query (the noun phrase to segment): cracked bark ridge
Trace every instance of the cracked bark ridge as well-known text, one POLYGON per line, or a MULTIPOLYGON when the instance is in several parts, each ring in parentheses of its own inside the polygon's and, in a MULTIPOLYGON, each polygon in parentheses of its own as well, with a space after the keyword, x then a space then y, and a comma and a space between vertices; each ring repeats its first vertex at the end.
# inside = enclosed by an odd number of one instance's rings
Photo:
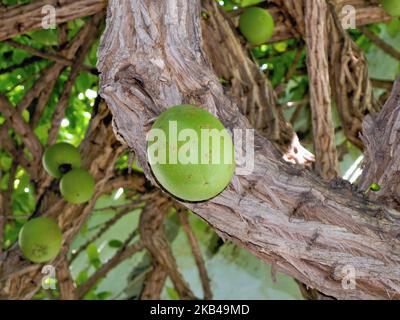
MULTIPOLYGON (((340 179, 327 183, 306 170, 301 170, 280 160, 275 149, 268 140, 256 133, 255 140, 255 170, 250 176, 235 176, 230 186, 218 196, 206 202, 185 205, 209 223, 219 234, 245 248, 264 261, 274 264, 277 270, 292 276, 311 287, 336 298, 400 298, 400 256, 398 235, 400 228, 400 213, 394 210, 369 201, 340 179), (350 264, 355 268, 357 276, 357 288, 346 290, 342 288, 343 267, 350 264)), ((146 160, 146 135, 154 118, 169 107, 181 103, 192 103, 203 107, 218 116, 228 129, 249 128, 249 123, 239 110, 235 102, 226 96, 201 48, 200 5, 199 1, 173 0, 160 3, 149 0, 128 0, 123 2, 111 0, 108 6, 107 26, 100 45, 98 67, 101 74, 101 92, 114 116, 114 129, 118 137, 134 151, 148 178, 155 183, 146 160)))

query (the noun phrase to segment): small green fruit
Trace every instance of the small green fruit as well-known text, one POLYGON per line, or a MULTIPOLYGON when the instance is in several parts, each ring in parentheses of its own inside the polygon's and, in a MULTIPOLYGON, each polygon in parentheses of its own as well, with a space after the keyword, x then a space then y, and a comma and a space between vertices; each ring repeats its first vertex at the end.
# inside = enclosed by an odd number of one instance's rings
POLYGON ((374 182, 374 183, 371 184, 369 188, 370 190, 375 191, 375 192, 380 191, 381 188, 379 184, 374 182))
POLYGON ((262 44, 266 42, 272 37, 274 30, 274 21, 270 13, 266 10, 261 8, 256 7, 252 7, 246 9, 241 15, 239 21, 239 28, 241 32, 249 42, 253 45, 258 45, 262 44))
POLYGON ((62 237, 61 231, 57 223, 52 219, 45 217, 38 217, 40 218, 35 218, 27 222, 20 231, 19 236, 19 245, 24 256, 32 262, 39 263, 47 262, 55 258, 61 249, 62 237))
POLYGON ((63 176, 60 182, 60 189, 61 193, 65 200, 71 203, 75 204, 79 204, 84 203, 91 199, 94 193, 95 181, 91 174, 85 170, 81 169, 73 169, 63 176))
POLYGON ((380 0, 380 2, 386 12, 390 15, 395 17, 400 16, 400 0, 380 0))
POLYGON ((169 192, 178 198, 188 201, 202 201, 212 198, 222 192, 230 182, 235 171, 234 149, 231 137, 223 125, 215 116, 203 109, 190 105, 179 105, 170 108, 159 116, 152 127, 148 137, 158 130, 165 133, 165 144, 158 137, 153 139, 148 138, 148 159, 153 172, 159 183, 169 192), (214 129, 214 141, 207 133, 214 129), (165 155, 165 161, 160 161, 161 155, 165 155), (208 146, 204 145, 208 138, 208 146), (214 142, 219 140, 219 145, 214 142))
POLYGON ((81 164, 80 154, 78 150, 73 146, 67 143, 58 143, 49 147, 45 152, 42 159, 42 162, 45 169, 50 175, 56 178, 60 178, 65 173, 72 169, 79 168, 81 164))

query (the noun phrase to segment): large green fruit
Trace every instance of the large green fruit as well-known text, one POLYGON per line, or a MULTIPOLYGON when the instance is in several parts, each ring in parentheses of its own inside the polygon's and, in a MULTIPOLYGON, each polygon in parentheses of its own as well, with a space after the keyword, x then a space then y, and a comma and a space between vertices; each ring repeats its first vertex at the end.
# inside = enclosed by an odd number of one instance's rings
POLYGON ((65 200, 71 203, 76 204, 80 204, 86 202, 92 198, 94 191, 95 181, 91 174, 85 170, 81 169, 73 169, 63 176, 60 182, 60 189, 61 193, 65 200))
POLYGON ((380 0, 380 2, 387 13, 392 16, 400 16, 400 0, 380 0))
POLYGON ((266 10, 261 8, 256 7, 252 7, 247 9, 240 15, 239 24, 239 28, 241 32, 249 42, 253 45, 258 45, 262 44, 266 42, 272 37, 274 30, 274 21, 270 13, 266 10))
POLYGON ((49 261, 56 257, 61 249, 62 237, 61 231, 57 223, 52 219, 45 217, 38 217, 40 218, 35 218, 27 222, 20 231, 19 236, 19 245, 24 256, 31 261, 36 263, 40 263, 49 261))
POLYGON ((231 136, 220 121, 212 114, 200 108, 190 105, 178 105, 171 108, 161 114, 155 122, 148 136, 148 159, 153 172, 159 183, 169 192, 178 198, 188 201, 201 201, 209 199, 217 195, 224 190, 231 180, 235 170, 234 149, 231 136), (165 133, 165 144, 158 135, 160 131, 165 133), (214 128, 214 138, 208 134, 214 128))
POLYGON ((67 143, 58 143, 49 147, 45 152, 42 159, 42 162, 45 169, 50 175, 56 178, 60 178, 64 174, 70 170, 75 168, 79 168, 81 164, 80 154, 78 150, 73 146, 67 143))

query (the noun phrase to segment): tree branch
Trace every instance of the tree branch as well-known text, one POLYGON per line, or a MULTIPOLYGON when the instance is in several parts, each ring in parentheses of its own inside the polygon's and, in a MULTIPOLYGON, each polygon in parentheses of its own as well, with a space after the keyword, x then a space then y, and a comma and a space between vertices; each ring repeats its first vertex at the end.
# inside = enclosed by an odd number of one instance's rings
POLYGON ((131 257, 136 253, 144 249, 143 243, 139 242, 129 245, 129 242, 134 238, 129 237, 125 242, 121 249, 119 249, 117 253, 109 260, 100 267, 86 282, 77 289, 77 299, 83 299, 86 294, 98 281, 106 276, 110 270, 114 268, 123 261, 131 257))
POLYGON ((327 31, 327 22, 328 8, 325 0, 304 1, 305 9, 305 36, 307 47, 307 64, 309 79, 310 100, 312 119, 314 150, 316 157, 315 167, 317 172, 325 179, 330 180, 338 176, 338 170, 339 166, 336 151, 335 132, 332 118, 330 80, 329 73, 327 31))
POLYGON ((162 266, 168 274, 173 284, 181 299, 194 299, 195 297, 184 278, 179 271, 170 246, 165 234, 163 221, 164 222, 165 213, 171 204, 169 199, 163 197, 148 204, 142 211, 139 224, 141 239, 144 245, 151 255, 154 260, 153 265, 156 269, 158 264, 162 266))
MULTIPOLYGON (((37 49, 12 40, 7 40, 3 42, 15 48, 17 48, 28 52, 37 57, 39 57, 50 60, 50 61, 57 62, 66 66, 72 66, 74 61, 67 59, 60 55, 49 52, 42 51, 37 49)), ((91 73, 95 75, 99 75, 96 69, 89 67, 85 65, 81 65, 81 70, 84 71, 91 73)), ((1 75, 1 70, 0 73, 1 75)))
POLYGON ((390 97, 379 114, 367 117, 364 122, 362 140, 365 146, 364 163, 364 169, 360 181, 359 186, 361 190, 367 190, 372 183, 378 183, 382 189, 371 194, 370 197, 375 200, 388 205, 400 211, 400 194, 399 181, 400 177, 399 164, 400 147, 398 142, 400 138, 399 134, 400 124, 400 78, 398 78, 394 86, 390 97))
POLYGON ((97 13, 88 24, 88 32, 86 37, 82 45, 77 54, 77 56, 71 68, 71 71, 67 80, 64 85, 63 90, 60 97, 51 121, 52 125, 49 131, 48 145, 51 145, 56 141, 58 132, 63 118, 65 114, 65 110, 68 106, 69 98, 74 83, 80 72, 81 67, 88 52, 91 46, 96 39, 100 31, 100 25, 104 17, 103 13, 97 13))
POLYGON ((40 0, 28 4, 15 6, 7 9, 0 13, 0 20, 2 23, 0 26, 0 41, 34 30, 42 28, 42 22, 48 13, 42 13, 42 8, 46 5, 52 5, 56 10, 56 22, 57 24, 95 14, 103 10, 106 5, 106 0, 66 0, 62 1, 56 0, 40 0))
POLYGON ((368 39, 372 41, 372 42, 386 53, 396 59, 400 61, 400 51, 399 51, 394 47, 384 41, 378 36, 373 32, 371 31, 366 27, 362 27, 361 30, 368 39))
POLYGON ((199 272, 199 275, 202 285, 204 297, 205 300, 211 300, 213 296, 211 289, 210 281, 205 264, 204 260, 202 256, 200 246, 189 224, 189 221, 186 213, 181 210, 178 210, 177 213, 181 223, 184 231, 189 241, 190 246, 199 272))
POLYGON ((39 140, 29 125, 23 120, 22 116, 18 113, 16 108, 14 108, 4 96, 0 95, 0 109, 6 120, 9 126, 13 128, 20 137, 32 155, 34 164, 38 164, 41 159, 43 149, 41 144, 39 140))

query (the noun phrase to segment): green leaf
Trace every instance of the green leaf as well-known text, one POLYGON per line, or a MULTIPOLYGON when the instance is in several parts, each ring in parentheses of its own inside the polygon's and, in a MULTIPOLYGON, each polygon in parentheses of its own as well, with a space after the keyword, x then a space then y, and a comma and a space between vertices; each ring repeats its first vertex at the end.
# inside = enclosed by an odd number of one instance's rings
POLYGON ((58 31, 55 29, 40 29, 30 34, 30 37, 35 41, 46 46, 50 46, 57 45, 58 43, 58 31))
POLYGON ((87 255, 90 262, 96 269, 100 267, 101 266, 101 262, 99 254, 99 252, 96 245, 94 243, 90 243, 86 249, 87 255))
POLYGON ((88 274, 87 270, 82 270, 78 275, 76 279, 75 280, 75 281, 77 285, 78 286, 79 286, 85 282, 86 282, 88 278, 88 274))
POLYGON ((119 248, 123 246, 123 242, 119 240, 110 240, 108 243, 109 246, 113 248, 119 248))
POLYGON ((108 291, 103 291, 105 292, 101 292, 97 294, 98 299, 101 300, 105 300, 111 296, 112 294, 112 293, 108 291))
POLYGON ((180 300, 179 294, 178 293, 175 289, 171 287, 167 287, 166 289, 169 296, 171 300, 180 300))

